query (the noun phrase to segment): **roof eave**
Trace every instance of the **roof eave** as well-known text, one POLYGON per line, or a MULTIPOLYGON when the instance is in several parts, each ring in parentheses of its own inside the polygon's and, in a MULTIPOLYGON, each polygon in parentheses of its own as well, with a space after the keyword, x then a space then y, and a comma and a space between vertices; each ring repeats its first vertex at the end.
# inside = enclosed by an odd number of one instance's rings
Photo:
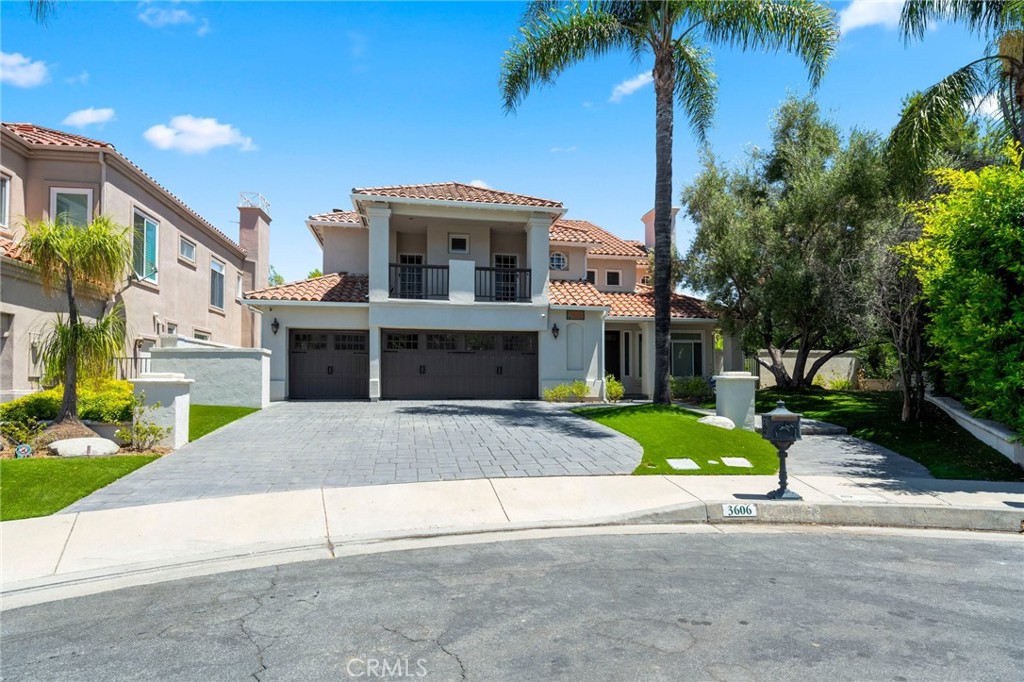
POLYGON ((556 219, 567 212, 566 207, 551 207, 527 205, 449 200, 399 197, 384 195, 353 194, 350 195, 354 206, 358 207, 358 202, 400 203, 414 205, 422 205, 437 206, 449 208, 468 208, 480 210, 488 210, 509 211, 527 213, 549 213, 556 214, 556 219))

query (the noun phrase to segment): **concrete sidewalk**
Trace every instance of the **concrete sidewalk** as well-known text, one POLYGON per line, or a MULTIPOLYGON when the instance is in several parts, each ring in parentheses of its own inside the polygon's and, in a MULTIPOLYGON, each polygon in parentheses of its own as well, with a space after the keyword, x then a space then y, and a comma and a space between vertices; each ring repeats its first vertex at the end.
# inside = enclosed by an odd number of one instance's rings
POLYGON ((306 490, 216 498, 50 516, 0 523, 2 609, 56 598, 177 577, 208 563, 207 573, 238 568, 237 560, 258 558, 265 564, 334 557, 347 546, 395 539, 543 528, 582 527, 614 524, 745 523, 785 523, 886 526, 1020 532, 1024 521, 1024 484, 924 479, 870 479, 812 475, 792 478, 790 487, 804 497, 802 501, 768 501, 763 494, 778 484, 771 476, 623 476, 487 479, 306 490), (753 504, 756 518, 724 518, 725 505, 753 504))

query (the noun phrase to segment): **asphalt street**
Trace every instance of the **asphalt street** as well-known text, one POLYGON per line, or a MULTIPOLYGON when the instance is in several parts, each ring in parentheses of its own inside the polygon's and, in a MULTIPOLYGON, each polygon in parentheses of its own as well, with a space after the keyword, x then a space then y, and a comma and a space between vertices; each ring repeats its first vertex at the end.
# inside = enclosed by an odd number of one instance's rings
POLYGON ((989 681, 1024 679, 1024 543, 985 536, 828 532, 782 532, 592 535, 443 547, 342 558, 231 573, 127 589, 3 612, 0 670, 3 680, 338 680, 361 679, 492 680, 712 680, 722 682, 754 680, 989 681))

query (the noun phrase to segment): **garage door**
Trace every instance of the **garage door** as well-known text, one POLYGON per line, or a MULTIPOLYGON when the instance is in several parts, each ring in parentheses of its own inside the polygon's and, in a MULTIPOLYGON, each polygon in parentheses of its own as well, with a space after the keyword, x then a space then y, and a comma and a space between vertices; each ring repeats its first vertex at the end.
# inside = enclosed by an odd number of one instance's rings
POLYGON ((448 398, 537 399, 537 333, 505 332, 464 332, 385 330, 382 339, 382 398, 431 399, 448 398))
POLYGON ((292 330, 290 335, 289 356, 289 396, 295 399, 368 398, 369 375, 368 332, 325 330, 292 330))

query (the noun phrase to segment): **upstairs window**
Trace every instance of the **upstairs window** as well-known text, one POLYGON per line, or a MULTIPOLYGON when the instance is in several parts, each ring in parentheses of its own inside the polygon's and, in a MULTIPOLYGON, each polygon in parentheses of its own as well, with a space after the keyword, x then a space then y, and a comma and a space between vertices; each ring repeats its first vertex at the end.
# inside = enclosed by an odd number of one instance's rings
POLYGON ((9 203, 10 177, 0 175, 0 229, 8 229, 10 225, 9 222, 9 203))
POLYGON ((51 188, 51 204, 50 208, 51 218, 54 222, 59 222, 81 226, 87 225, 91 221, 92 189, 62 188, 51 188))
POLYGON ((210 305, 216 308, 224 309, 225 264, 215 259, 211 258, 210 295, 210 305))
POLYGON ((648 274, 646 274, 641 277, 640 283, 643 285, 649 286, 652 284, 651 280, 651 276, 648 274))
POLYGON ((465 234, 449 234, 449 253, 454 254, 465 254, 469 253, 469 236, 465 234))
POLYGON ((194 263, 196 258, 196 246, 194 242, 184 237, 180 237, 179 242, 179 257, 188 261, 194 263))
POLYGON ((140 280, 157 283, 158 234, 158 224, 147 216, 135 210, 133 224, 133 271, 140 280))
POLYGON ((568 269, 568 260, 565 254, 561 252, 554 252, 550 254, 550 269, 554 271, 562 271, 568 269))
POLYGON ((605 282, 606 286, 620 286, 621 280, 621 271, 609 270, 606 273, 605 282))
POLYGON ((586 281, 592 285, 596 284, 596 276, 597 274, 595 270, 586 270, 586 281))

